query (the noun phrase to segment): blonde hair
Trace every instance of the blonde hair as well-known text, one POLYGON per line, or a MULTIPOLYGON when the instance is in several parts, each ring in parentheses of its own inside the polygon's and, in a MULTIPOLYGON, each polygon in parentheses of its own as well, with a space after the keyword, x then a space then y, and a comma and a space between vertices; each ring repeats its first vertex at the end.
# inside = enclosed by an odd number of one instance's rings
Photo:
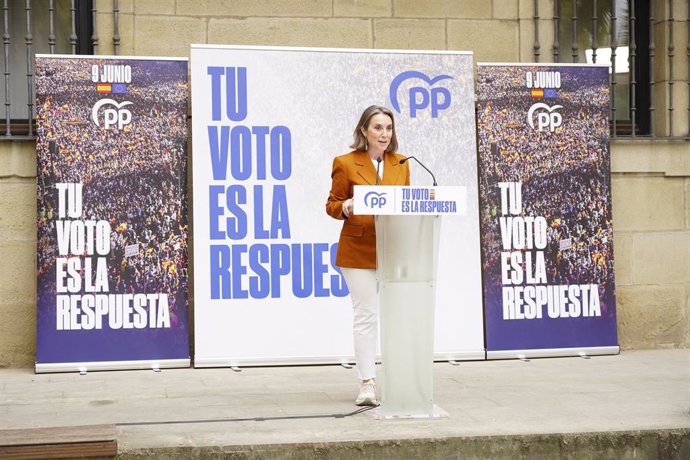
POLYGON ((365 151, 367 148, 367 142, 366 138, 362 132, 362 128, 367 129, 371 118, 377 114, 383 114, 389 116, 392 122, 393 129, 390 142, 384 153, 396 152, 398 148, 398 143, 396 134, 394 116, 391 110, 385 107, 376 105, 372 105, 365 109, 361 116, 359 121, 353 133, 354 141, 350 147, 359 150, 365 151))

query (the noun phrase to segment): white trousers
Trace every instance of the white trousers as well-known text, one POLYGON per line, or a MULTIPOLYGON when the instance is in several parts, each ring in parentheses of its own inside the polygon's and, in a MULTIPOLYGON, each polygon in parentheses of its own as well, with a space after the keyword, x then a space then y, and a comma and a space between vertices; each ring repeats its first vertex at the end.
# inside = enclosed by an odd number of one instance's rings
POLYGON ((349 289, 353 307, 353 328, 355 359, 359 378, 363 380, 371 379, 376 377, 376 359, 378 332, 379 303, 378 286, 375 269, 341 268, 349 289))

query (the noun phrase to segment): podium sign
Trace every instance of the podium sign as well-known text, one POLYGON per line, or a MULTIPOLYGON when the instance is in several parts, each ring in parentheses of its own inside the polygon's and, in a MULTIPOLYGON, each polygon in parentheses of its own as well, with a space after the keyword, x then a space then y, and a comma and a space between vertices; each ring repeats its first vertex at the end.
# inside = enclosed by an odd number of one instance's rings
POLYGON ((354 185, 353 210, 354 214, 371 215, 467 215, 467 192, 464 186, 435 186, 431 187, 419 186, 368 186, 354 185))

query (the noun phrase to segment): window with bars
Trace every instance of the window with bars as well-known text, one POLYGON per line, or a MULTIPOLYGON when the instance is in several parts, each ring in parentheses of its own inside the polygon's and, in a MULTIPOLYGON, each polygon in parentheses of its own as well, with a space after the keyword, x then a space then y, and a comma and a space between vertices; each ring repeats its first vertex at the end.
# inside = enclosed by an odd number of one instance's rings
MULTIPOLYGON (((681 138, 690 139, 690 96, 683 102, 673 92, 675 84, 686 84, 690 94, 690 77, 683 81, 678 81, 674 75, 674 62, 681 57, 679 51, 684 48, 690 76, 690 26, 686 37, 674 35, 674 26, 677 30, 679 21, 690 24, 690 16, 681 19, 674 16, 674 9, 681 3, 677 0, 553 0, 553 17, 554 37, 552 52, 552 61, 562 63, 597 63, 609 65, 611 80, 611 107, 610 116, 612 136, 681 138), (679 104, 687 107, 687 120, 676 110, 679 104)), ((540 18, 539 0, 533 0, 535 25, 535 60, 544 54, 540 41, 538 22, 540 18)), ((541 10, 541 14, 548 18, 549 12, 541 10)))
POLYGON ((5 137, 19 138, 25 136, 32 137, 34 130, 32 124, 35 116, 33 82, 35 54, 92 54, 92 0, 41 0, 37 1, 25 0, 3 0, 2 6, 3 24, 3 56, 0 60, 0 69, 4 78, 3 90, 0 90, 0 107, 5 108, 2 117, 5 137))
POLYGON ((630 15, 629 2, 625 0, 565 0, 557 3, 560 8, 554 15, 554 23, 558 33, 558 47, 554 47, 554 61, 561 63, 589 63, 609 65, 611 78, 611 104, 612 121, 614 114, 617 123, 616 131, 630 133, 632 128, 630 105, 631 88, 630 83, 630 15))

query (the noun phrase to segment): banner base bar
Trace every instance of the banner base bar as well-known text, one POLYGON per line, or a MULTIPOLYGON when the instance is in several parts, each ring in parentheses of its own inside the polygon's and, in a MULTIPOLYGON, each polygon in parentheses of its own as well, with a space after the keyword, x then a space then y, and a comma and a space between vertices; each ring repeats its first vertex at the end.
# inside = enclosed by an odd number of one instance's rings
POLYGON ((605 347, 560 348, 548 349, 507 350, 501 350, 487 351, 487 359, 522 359, 554 357, 575 357, 620 354, 620 346, 607 346, 605 347))
POLYGON ((444 361, 463 361, 486 360, 486 351, 482 348, 483 349, 465 351, 459 352, 438 352, 434 353, 433 358, 435 362, 444 361))
POLYGON ((328 356, 324 357, 267 357, 263 358, 259 357, 255 358, 202 358, 198 357, 194 359, 194 368, 224 367, 235 368, 271 366, 296 366, 319 365, 341 365, 354 362, 354 357, 341 357, 328 356))
MULTIPOLYGON (((351 363, 355 362, 353 356, 323 356, 321 357, 281 357, 229 358, 209 358, 195 357, 194 362, 194 368, 223 367, 237 368, 248 367, 275 366, 297 366, 320 365, 340 365, 348 369, 353 368, 351 363)), ((474 350, 455 352, 442 352, 434 353, 433 358, 435 362, 484 360, 486 359, 485 349, 474 350)), ((380 363, 381 357, 377 354, 377 362, 380 363)))
POLYGON ((158 371, 164 368, 181 368, 190 366, 190 359, 185 359, 144 360, 120 361, 88 362, 56 363, 35 363, 35 373, 78 372, 83 375, 91 371, 118 370, 137 370, 148 369, 158 371))

